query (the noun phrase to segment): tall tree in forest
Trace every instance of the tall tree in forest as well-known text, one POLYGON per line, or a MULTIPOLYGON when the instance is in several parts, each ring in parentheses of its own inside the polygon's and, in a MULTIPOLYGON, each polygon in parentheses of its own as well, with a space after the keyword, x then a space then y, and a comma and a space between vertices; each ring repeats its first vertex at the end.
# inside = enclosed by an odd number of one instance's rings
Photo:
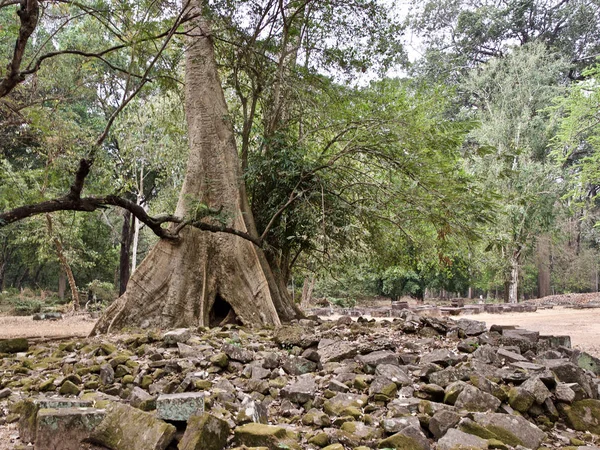
MULTIPOLYGON (((214 325, 238 318, 245 322, 278 325, 282 321, 302 316, 291 300, 289 294, 281 289, 261 248, 249 240, 229 234, 216 235, 204 233, 187 227, 178 242, 160 241, 132 277, 126 293, 112 304, 95 327, 94 332, 106 332, 126 326, 140 325, 144 320, 155 326, 214 325)), ((198 220, 205 210, 217 210, 233 228, 258 238, 246 194, 231 123, 215 60, 212 32, 209 23, 202 13, 202 3, 198 0, 190 2, 190 10, 196 17, 187 28, 186 69, 186 114, 190 150, 186 176, 175 214, 180 217, 191 217, 198 220)))

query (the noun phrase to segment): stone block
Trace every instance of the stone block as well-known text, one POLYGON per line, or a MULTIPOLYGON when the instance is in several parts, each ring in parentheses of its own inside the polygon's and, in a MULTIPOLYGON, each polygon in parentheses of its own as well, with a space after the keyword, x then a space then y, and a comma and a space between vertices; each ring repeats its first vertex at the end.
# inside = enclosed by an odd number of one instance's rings
POLYGON ((222 450, 226 445, 230 429, 228 422, 207 413, 197 416, 192 416, 188 421, 186 429, 182 439, 179 443, 178 450, 222 450))
POLYGON ((92 433, 89 440, 93 443, 107 447, 113 450, 165 450, 174 438, 176 431, 175 427, 156 418, 153 414, 141 411, 129 405, 118 403, 111 403, 107 409, 105 418, 92 433))
POLYGON ((156 402, 157 416, 159 419, 175 421, 187 421, 191 416, 200 415, 204 412, 204 405, 205 393, 191 393, 163 394, 157 398, 156 402))
POLYGON ((100 424, 105 415, 105 410, 90 408, 53 408, 49 409, 40 409, 37 414, 35 448, 37 450, 80 450, 82 447, 82 441, 88 438, 93 430, 100 424))
POLYGON ((28 351, 29 347, 27 339, 23 338, 15 338, 13 339, 0 339, 0 353, 15 353, 24 352, 28 351))
POLYGON ((166 332, 163 336, 163 342, 167 345, 175 345, 178 343, 186 343, 191 337, 191 330, 186 328, 181 328, 166 332))

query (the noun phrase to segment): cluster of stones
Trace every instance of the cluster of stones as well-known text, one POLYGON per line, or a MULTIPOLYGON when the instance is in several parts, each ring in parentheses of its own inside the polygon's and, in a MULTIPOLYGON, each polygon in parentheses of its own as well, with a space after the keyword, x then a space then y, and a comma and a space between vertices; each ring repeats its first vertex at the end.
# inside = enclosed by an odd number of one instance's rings
POLYGON ((50 344, 29 348, 26 340, 0 340, 0 425, 18 424, 21 448, 34 441, 36 450, 93 448, 118 450, 291 449, 363 450, 372 448, 417 450, 538 449, 599 449, 595 444, 600 438, 600 360, 571 348, 567 338, 494 325, 489 331, 481 321, 426 318, 405 310, 399 319, 379 322, 343 317, 334 323, 306 320, 276 329, 250 329, 233 326, 213 329, 180 329, 161 334, 154 332, 50 344))
POLYGON ((441 306, 425 304, 415 306, 411 306, 406 302, 397 301, 391 303, 391 307, 366 307, 344 308, 315 308, 308 310, 312 314, 323 317, 340 314, 352 317, 368 316, 381 318, 386 317, 393 318, 398 317, 402 317, 403 311, 407 309, 419 314, 433 316, 448 316, 469 315, 485 313, 494 313, 498 314, 520 312, 534 312, 538 309, 551 309, 553 306, 539 306, 530 303, 508 304, 465 304, 463 299, 461 302, 455 302, 450 306, 441 306))

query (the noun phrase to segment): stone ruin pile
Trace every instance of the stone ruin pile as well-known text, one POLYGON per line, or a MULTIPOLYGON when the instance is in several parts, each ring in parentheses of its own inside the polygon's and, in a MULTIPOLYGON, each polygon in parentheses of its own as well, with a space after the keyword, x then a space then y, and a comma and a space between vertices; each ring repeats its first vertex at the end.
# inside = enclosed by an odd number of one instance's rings
POLYGON ((27 448, 32 441, 36 450, 73 450, 85 448, 123 450, 320 449, 334 450, 397 449, 409 450, 546 449, 598 449, 600 444, 600 360, 571 348, 568 336, 545 336, 517 328, 494 326, 488 331, 484 323, 473 320, 423 317, 406 310, 399 319, 379 322, 343 317, 336 322, 303 321, 277 329, 250 329, 231 326, 214 329, 180 329, 161 334, 150 332, 117 337, 102 337, 28 347, 27 340, 0 340, 0 425, 19 434, 9 448, 27 448))

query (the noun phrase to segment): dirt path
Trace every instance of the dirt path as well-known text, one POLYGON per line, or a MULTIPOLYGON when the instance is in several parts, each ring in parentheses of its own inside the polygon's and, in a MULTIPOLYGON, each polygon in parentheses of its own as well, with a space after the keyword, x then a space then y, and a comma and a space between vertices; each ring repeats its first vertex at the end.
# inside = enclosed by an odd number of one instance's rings
POLYGON ((0 316, 0 338, 29 337, 85 336, 90 333, 96 321, 88 317, 90 316, 75 315, 73 316, 65 316, 63 319, 55 321, 33 321, 32 316, 0 316))
POLYGON ((541 310, 531 313, 483 314, 464 317, 486 322, 489 327, 494 324, 503 325, 516 325, 522 328, 540 332, 541 334, 570 335, 573 347, 587 352, 600 358, 600 309, 585 309, 577 310, 559 307, 553 309, 541 310))

